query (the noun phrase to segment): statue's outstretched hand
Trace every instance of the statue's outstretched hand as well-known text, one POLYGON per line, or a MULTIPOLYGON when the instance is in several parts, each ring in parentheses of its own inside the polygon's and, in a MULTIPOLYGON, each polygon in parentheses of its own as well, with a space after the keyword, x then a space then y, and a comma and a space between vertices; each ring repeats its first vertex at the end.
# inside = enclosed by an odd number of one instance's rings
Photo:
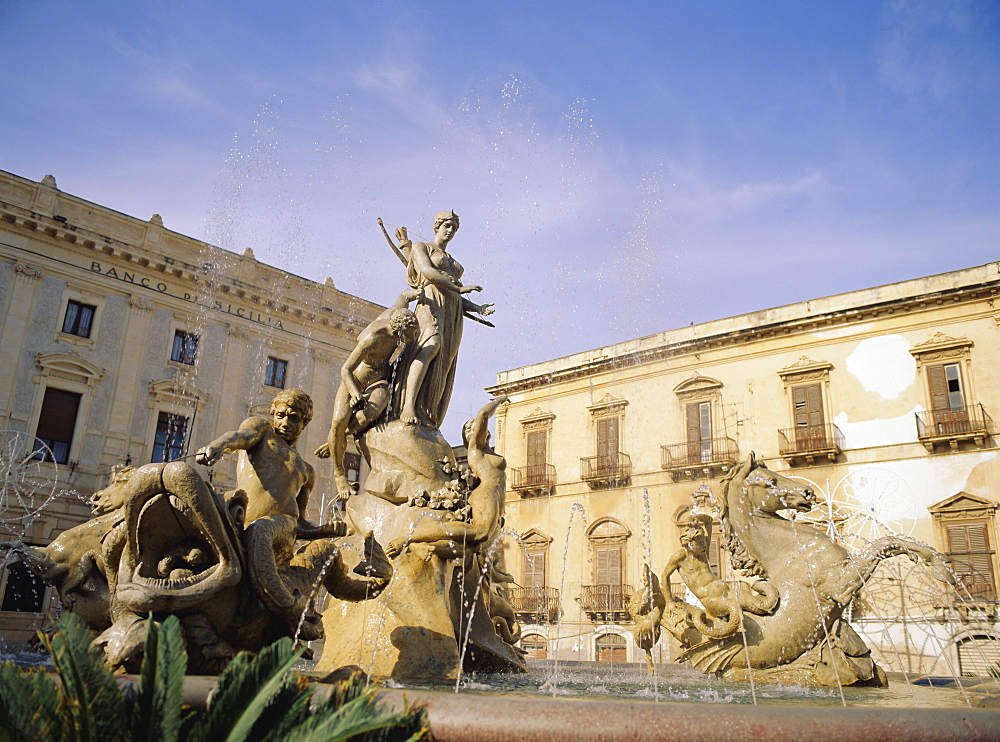
POLYGON ((481 292, 483 288, 479 285, 470 284, 470 285, 461 286, 458 290, 458 293, 463 294, 468 294, 474 292, 481 292))
POLYGON ((400 242, 408 242, 409 240, 407 233, 407 229, 404 225, 395 229, 395 234, 397 238, 400 242))
POLYGON ((198 450, 195 455, 195 459, 196 463, 206 466, 213 466, 222 456, 224 452, 223 449, 210 444, 198 450))
POLYGON ((495 310, 493 309, 494 305, 493 303, 487 303, 480 306, 479 313, 483 316, 488 316, 494 313, 495 310))

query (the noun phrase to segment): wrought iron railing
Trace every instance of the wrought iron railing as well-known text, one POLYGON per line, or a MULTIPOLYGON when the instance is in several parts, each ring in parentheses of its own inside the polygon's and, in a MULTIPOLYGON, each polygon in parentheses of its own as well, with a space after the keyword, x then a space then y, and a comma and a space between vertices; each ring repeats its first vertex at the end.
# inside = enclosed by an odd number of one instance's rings
POLYGON ((825 452, 833 450, 842 450, 844 445, 844 436, 835 424, 828 423, 822 425, 800 426, 792 428, 779 430, 779 451, 782 456, 815 452, 825 452))
POLYGON ((541 464, 522 467, 516 467, 509 470, 511 474, 511 486, 512 490, 533 489, 540 489, 550 487, 555 484, 556 474, 555 466, 548 464, 541 464))
POLYGON ((958 410, 946 409, 938 409, 916 412, 917 432, 920 439, 936 437, 988 435, 992 435, 994 431, 992 418, 987 414, 981 403, 975 403, 958 410))
POLYGON ((734 465, 739 458, 738 446, 733 439, 726 437, 721 437, 704 440, 661 445, 661 468, 666 469, 703 465, 734 465))
POLYGON ((580 601, 583 610, 589 614, 599 614, 609 616, 617 614, 627 614, 627 607, 633 593, 632 585, 620 584, 597 584, 595 585, 583 585, 580 601))
POLYGON ((508 599, 513 609, 522 620, 551 622, 557 620, 560 610, 559 590, 551 587, 509 587, 508 592, 508 599))
POLYGON ((616 454, 581 458, 581 480, 589 482, 624 482, 630 478, 632 469, 631 460, 628 454, 620 452, 616 454))

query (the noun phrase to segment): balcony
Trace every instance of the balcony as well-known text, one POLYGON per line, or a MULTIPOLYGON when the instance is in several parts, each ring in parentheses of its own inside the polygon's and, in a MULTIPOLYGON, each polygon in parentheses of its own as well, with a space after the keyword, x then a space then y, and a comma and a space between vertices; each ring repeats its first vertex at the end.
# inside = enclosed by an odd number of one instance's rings
POLYGON ((792 466, 803 463, 812 464, 818 459, 825 458, 835 462, 842 451, 844 443, 843 435, 836 425, 830 423, 822 425, 802 426, 779 430, 779 453, 792 466))
POLYGON ((550 464, 542 464, 509 469, 511 489, 519 493, 522 498, 545 496, 550 495, 556 480, 556 468, 550 464))
POLYGON ((958 451, 962 442, 970 442, 981 448, 985 446, 994 432, 992 420, 981 404, 971 404, 960 410, 944 409, 935 409, 915 413, 918 438, 929 452, 933 452, 938 448, 946 446, 953 451, 958 451))
POLYGON ((559 589, 544 587, 507 588, 509 601, 520 622, 527 623, 555 623, 559 616, 560 610, 559 589))
POLYGON ((627 485, 631 476, 631 460, 627 453, 619 453, 611 455, 581 458, 581 479, 587 483, 593 489, 627 485))
POLYGON ((595 585, 583 585, 580 600, 581 606, 591 620, 607 622, 619 622, 631 620, 627 608, 633 592, 632 586, 621 584, 599 584, 595 585))
POLYGON ((682 479, 709 478, 727 472, 739 460, 739 452, 735 441, 727 437, 663 445, 661 447, 661 468, 669 472, 674 481, 682 479))

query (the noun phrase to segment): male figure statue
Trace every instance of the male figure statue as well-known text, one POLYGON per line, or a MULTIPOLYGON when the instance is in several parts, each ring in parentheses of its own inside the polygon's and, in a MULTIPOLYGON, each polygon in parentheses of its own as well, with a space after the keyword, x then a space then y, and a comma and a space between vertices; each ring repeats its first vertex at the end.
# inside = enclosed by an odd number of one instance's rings
POLYGON ((279 569, 291 563, 296 539, 315 539, 347 535, 347 526, 342 521, 317 526, 305 518, 309 497, 315 482, 314 468, 302 459, 294 445, 313 416, 313 404, 309 395, 298 389, 286 389, 274 397, 270 410, 271 417, 256 416, 245 419, 237 430, 227 432, 196 452, 196 462, 209 466, 215 464, 225 453, 240 452, 237 473, 237 486, 247 494, 244 541, 253 585, 263 603, 295 627, 300 620, 312 595, 292 594, 283 583, 279 569))
POLYGON ((300 538, 345 536, 345 524, 338 522, 319 527, 305 518, 309 497, 315 483, 315 470, 300 455, 294 446, 313 416, 313 403, 308 394, 298 389, 285 389, 273 398, 270 410, 271 417, 256 416, 245 419, 237 430, 227 432, 198 451, 195 456, 197 463, 212 467, 224 454, 240 451, 237 473, 237 486, 246 492, 248 500, 246 515, 247 526, 263 518, 289 518, 290 534, 300 538))
POLYGON ((408 290, 401 293, 394 304, 385 310, 360 333, 356 346, 341 367, 341 384, 336 395, 332 420, 327 442, 314 452, 320 458, 332 458, 337 500, 345 500, 356 491, 356 485, 347 481, 344 458, 348 436, 359 433, 375 422, 388 406, 392 393, 389 385, 392 357, 399 346, 411 342, 416 338, 418 329, 416 315, 406 307, 421 295, 418 290, 408 290))
POLYGON ((702 513, 691 514, 688 524, 681 530, 680 539, 681 546, 668 560, 662 575, 662 585, 669 587, 670 576, 676 571, 690 591, 696 596, 710 617, 726 620, 721 629, 709 623, 702 617, 694 617, 695 625, 703 634, 716 637, 729 635, 738 630, 742 618, 739 605, 729 592, 728 586, 714 574, 708 560, 708 553, 711 541, 712 516, 702 513))

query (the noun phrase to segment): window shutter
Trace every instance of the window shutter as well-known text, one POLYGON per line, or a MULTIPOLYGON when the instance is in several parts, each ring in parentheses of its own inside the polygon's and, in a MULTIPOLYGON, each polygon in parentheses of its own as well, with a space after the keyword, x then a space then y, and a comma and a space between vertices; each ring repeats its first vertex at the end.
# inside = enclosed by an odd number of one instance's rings
POLYGON ((41 411, 36 432, 36 437, 44 440, 68 443, 72 441, 81 395, 77 393, 70 392, 50 387, 45 390, 41 411))
POLYGON ((597 420, 597 456, 606 458, 617 457, 619 450, 619 435, 618 433, 619 417, 605 417, 597 420))
POLYGON ((792 387, 792 394, 796 427, 803 427, 822 426, 824 422, 824 416, 822 406, 822 393, 821 384, 816 383, 792 387))
POLYGON ((525 553, 525 562, 524 587, 533 588, 541 588, 546 586, 546 555, 544 551, 537 551, 525 553))
POLYGON ((699 443, 701 439, 700 412, 698 403, 691 403, 686 406, 686 421, 687 439, 689 443, 699 443))
POLYGON ((531 468, 544 466, 547 462, 547 453, 546 449, 547 437, 547 431, 541 430, 529 432, 526 437, 527 451, 527 466, 531 468))
POLYGON ((989 545, 986 523, 950 524, 945 527, 949 542, 949 554, 952 558, 952 566, 956 574, 973 598, 992 600, 996 595, 992 561, 992 552, 989 545))
POLYGON ((621 585, 621 576, 622 550, 620 545, 595 546, 596 574, 596 583, 603 585, 621 585))
POLYGON ((940 410, 944 411, 949 409, 948 397, 948 391, 944 365, 927 366, 929 389, 931 400, 932 409, 936 411, 940 410))

